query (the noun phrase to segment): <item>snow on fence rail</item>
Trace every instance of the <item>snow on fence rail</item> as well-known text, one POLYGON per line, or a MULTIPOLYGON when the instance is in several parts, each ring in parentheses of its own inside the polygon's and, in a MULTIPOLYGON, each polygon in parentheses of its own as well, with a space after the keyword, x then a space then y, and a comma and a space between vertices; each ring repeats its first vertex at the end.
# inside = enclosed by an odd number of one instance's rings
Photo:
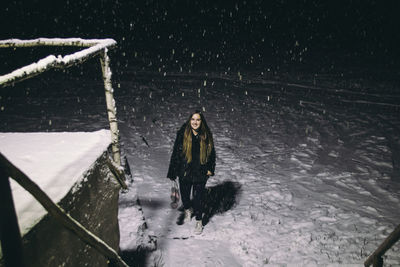
POLYGON ((3 87, 14 83, 37 75, 51 68, 63 68, 78 64, 103 52, 105 49, 114 47, 116 45, 116 41, 112 39, 104 39, 102 40, 98 39, 88 40, 77 38, 69 38, 65 39, 53 38, 37 38, 39 39, 27 40, 12 39, 6 40, 0 40, 0 47, 4 48, 21 47, 52 46, 65 46, 88 47, 88 48, 70 55, 67 55, 63 57, 60 55, 56 56, 50 55, 36 62, 16 70, 8 74, 0 76, 0 85, 3 87))
POLYGON ((0 40, 0 48, 48 46, 61 46, 86 47, 86 49, 72 54, 63 56, 59 55, 58 56, 50 55, 36 62, 13 71, 8 74, 0 76, 0 87, 5 87, 15 83, 35 76, 52 68, 65 68, 79 64, 91 58, 101 54, 101 63, 104 83, 108 117, 110 125, 112 144, 113 159, 117 165, 121 165, 119 142, 119 133, 117 124, 115 103, 113 95, 113 90, 111 80, 110 60, 107 53, 109 49, 115 47, 116 41, 112 39, 92 39, 70 38, 36 38, 38 39, 26 40, 14 39, 0 40))

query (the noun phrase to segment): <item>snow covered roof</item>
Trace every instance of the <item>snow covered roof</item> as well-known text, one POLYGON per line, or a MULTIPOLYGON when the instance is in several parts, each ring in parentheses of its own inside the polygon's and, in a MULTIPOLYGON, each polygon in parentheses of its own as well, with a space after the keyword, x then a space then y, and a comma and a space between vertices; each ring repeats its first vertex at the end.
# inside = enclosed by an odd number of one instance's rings
MULTIPOLYGON (((85 173, 101 154, 107 149, 111 142, 109 130, 100 130, 95 132, 60 132, 11 133, 0 133, 0 150, 3 155, 30 178, 57 204, 73 187, 78 185, 83 178, 85 173)), ((31 195, 12 179, 10 180, 13 196, 21 233, 23 235, 27 233, 47 212, 31 195)))

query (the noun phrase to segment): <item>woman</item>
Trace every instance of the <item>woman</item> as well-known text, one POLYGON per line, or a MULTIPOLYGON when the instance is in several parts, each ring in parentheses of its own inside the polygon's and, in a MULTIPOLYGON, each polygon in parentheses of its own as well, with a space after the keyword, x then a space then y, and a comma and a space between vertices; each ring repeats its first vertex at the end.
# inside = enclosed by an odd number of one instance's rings
POLYGON ((179 176, 179 182, 182 202, 183 202, 185 218, 183 222, 190 222, 193 212, 196 219, 195 234, 201 234, 203 229, 202 221, 203 205, 203 201, 205 193, 205 186, 209 177, 214 175, 215 167, 215 152, 212 134, 207 124, 203 114, 199 111, 194 111, 178 132, 174 145, 167 176, 169 179, 174 180, 179 176), (193 189, 193 201, 191 206, 190 194, 193 189))

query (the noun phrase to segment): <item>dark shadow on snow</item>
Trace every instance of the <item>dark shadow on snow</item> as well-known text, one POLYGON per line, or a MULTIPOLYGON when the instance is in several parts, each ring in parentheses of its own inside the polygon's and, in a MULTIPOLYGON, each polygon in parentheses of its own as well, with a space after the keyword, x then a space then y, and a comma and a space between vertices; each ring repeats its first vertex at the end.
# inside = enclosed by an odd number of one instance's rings
MULTIPOLYGON (((222 183, 215 186, 209 187, 206 188, 205 198, 204 202, 203 219, 202 221, 204 226, 209 222, 210 218, 216 214, 225 212, 233 208, 237 202, 240 196, 241 189, 241 185, 238 183, 230 181, 226 181, 222 183)), ((178 210, 181 211, 176 223, 182 226, 184 219, 183 205, 178 208, 178 210)))
MULTIPOLYGON (((122 251, 119 253, 120 257, 131 267, 142 267, 146 266, 146 260, 151 252, 151 251, 144 250, 142 249, 137 249, 139 250, 134 250, 122 251)), ((108 266, 112 266, 114 265, 110 265, 108 266)))
POLYGON ((179 216, 178 216, 176 224, 178 225, 182 225, 184 222, 184 214, 183 209, 184 211, 183 205, 179 208, 177 209, 182 212, 180 214, 179 216))
POLYGON ((241 186, 238 182, 226 181, 221 184, 211 187, 206 188, 206 192, 203 215, 203 225, 206 225, 212 217, 216 214, 225 212, 233 208, 239 199, 241 191, 241 186))
MULTIPOLYGON (((141 267, 150 266, 149 262, 152 262, 151 257, 152 253, 156 250, 157 246, 157 240, 155 236, 150 236, 146 234, 142 233, 140 245, 139 245, 134 249, 120 251, 119 256, 131 267, 141 267)), ((108 266, 118 266, 120 265, 115 265, 111 262, 108 266)))
POLYGON ((143 198, 142 199, 141 197, 140 202, 141 207, 145 207, 147 209, 153 210, 157 210, 165 206, 166 205, 165 201, 158 199, 153 199, 147 198, 149 199, 143 198))

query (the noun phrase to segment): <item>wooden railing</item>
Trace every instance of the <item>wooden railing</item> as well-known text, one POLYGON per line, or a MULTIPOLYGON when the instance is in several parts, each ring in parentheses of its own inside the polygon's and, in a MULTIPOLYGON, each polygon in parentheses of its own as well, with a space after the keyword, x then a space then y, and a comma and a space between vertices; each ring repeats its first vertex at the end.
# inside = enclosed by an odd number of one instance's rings
POLYGON ((388 250, 400 239, 400 225, 398 225, 395 229, 381 244, 375 251, 374 253, 370 255, 366 261, 364 262, 364 266, 367 267, 373 264, 373 267, 382 267, 383 265, 383 259, 382 257, 386 252, 388 250))
MULTIPOLYGON (((27 40, 12 39, 0 41, 0 48, 9 48, 43 46, 67 46, 84 47, 86 48, 70 55, 62 56, 58 56, 50 55, 36 62, 16 70, 8 74, 0 76, 0 88, 8 86, 20 81, 33 77, 50 69, 57 68, 65 68, 76 65, 96 56, 100 55, 108 117, 111 133, 112 155, 112 161, 106 162, 122 187, 126 190, 127 186, 124 180, 124 171, 121 167, 121 160, 118 129, 115 104, 111 79, 110 59, 108 55, 108 50, 115 47, 116 41, 112 39, 92 39, 88 40, 79 38, 37 38, 39 39, 27 40)), ((37 199, 49 213, 52 216, 64 226, 75 234, 82 240, 104 255, 110 261, 110 265, 117 266, 128 266, 110 246, 86 229, 78 222, 64 212, 64 210, 56 204, 26 175, 15 166, 10 163, 0 152, 0 230, 1 248, 3 252, 3 256, 6 266, 25 266, 22 250, 22 245, 20 233, 11 190, 8 177, 12 178, 37 199)))
POLYGON ((14 39, 4 40, 0 40, 0 48, 36 47, 39 46, 62 46, 85 47, 85 49, 69 55, 59 56, 50 55, 36 62, 13 71, 10 73, 0 76, 0 88, 8 86, 20 81, 33 77, 51 69, 58 68, 65 68, 83 63, 83 62, 100 54, 100 61, 102 69, 103 78, 108 118, 110 127, 113 158, 116 164, 121 165, 121 161, 119 139, 119 134, 116 115, 116 111, 111 78, 112 73, 110 67, 110 59, 108 55, 108 49, 116 47, 116 41, 112 39, 92 39, 70 38, 37 38, 39 39, 25 40, 14 39))

